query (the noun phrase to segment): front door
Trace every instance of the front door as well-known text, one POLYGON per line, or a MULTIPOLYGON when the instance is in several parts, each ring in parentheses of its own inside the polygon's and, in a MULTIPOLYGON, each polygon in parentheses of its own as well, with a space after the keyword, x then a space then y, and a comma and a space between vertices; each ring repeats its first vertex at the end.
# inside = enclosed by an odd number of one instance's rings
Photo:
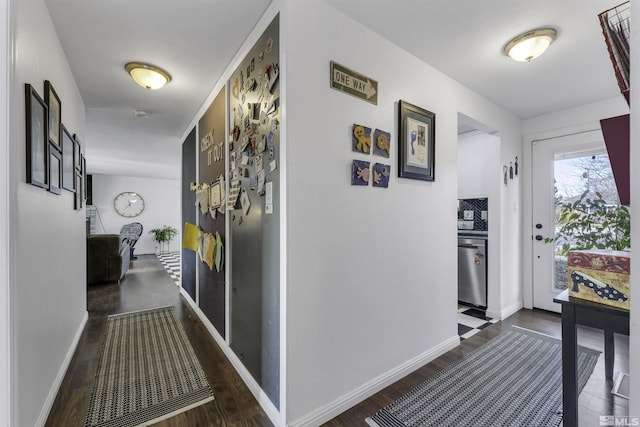
POLYGON ((559 225, 557 221, 557 208, 559 204, 575 200, 586 191, 598 191, 595 186, 606 185, 615 187, 601 131, 597 130, 533 142, 533 226, 532 230, 533 260, 533 307, 560 312, 560 305, 553 302, 553 298, 567 287, 568 276, 566 258, 562 255, 558 244, 553 240, 559 225), (602 183, 603 179, 610 182, 602 183))

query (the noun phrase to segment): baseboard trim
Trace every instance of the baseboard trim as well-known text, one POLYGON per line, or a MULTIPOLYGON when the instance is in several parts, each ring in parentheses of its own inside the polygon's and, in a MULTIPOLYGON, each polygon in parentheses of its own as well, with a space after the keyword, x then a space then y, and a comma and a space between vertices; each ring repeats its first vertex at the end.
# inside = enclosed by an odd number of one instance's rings
POLYGON ((451 350, 460 344, 460 337, 457 335, 446 340, 438 345, 377 377, 330 403, 287 425, 293 427, 319 426, 335 417, 381 390, 397 381, 443 354, 451 350))
POLYGON ((486 312, 486 316, 492 318, 496 318, 500 320, 504 320, 517 312, 523 308, 524 306, 522 301, 514 304, 499 311, 489 310, 489 308, 486 312))
POLYGON ((182 286, 179 290, 184 297, 223 352, 249 389, 252 394, 275 426, 283 425, 282 415, 246 368, 235 354, 226 341, 220 334, 182 286))
POLYGON ((70 365, 72 359, 74 355, 83 332, 88 321, 89 316, 88 311, 85 311, 83 318, 77 330, 71 345, 56 376, 35 424, 37 426, 44 426, 48 417, 63 380, 70 365))

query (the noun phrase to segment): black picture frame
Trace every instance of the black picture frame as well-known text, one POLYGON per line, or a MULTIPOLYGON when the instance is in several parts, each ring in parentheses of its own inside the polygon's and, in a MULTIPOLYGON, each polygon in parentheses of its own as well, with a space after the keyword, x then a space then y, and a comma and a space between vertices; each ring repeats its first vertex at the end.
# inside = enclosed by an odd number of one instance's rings
POLYGON ((62 180, 64 189, 69 191, 75 193, 76 189, 75 184, 75 178, 74 155, 75 143, 69 131, 62 124, 62 130, 63 134, 62 139, 62 166, 63 164, 62 172, 63 178, 62 180))
POLYGON ((82 189, 82 177, 80 172, 76 171, 74 174, 75 179, 76 191, 74 197, 74 209, 77 210, 81 210, 83 206, 82 189))
POLYGON ((399 112, 398 132, 399 136, 398 152, 399 170, 399 177, 428 181, 435 181, 435 114, 400 99, 398 108, 399 112))
POLYGON ((47 106, 44 101, 30 84, 25 84, 26 141, 26 163, 27 183, 43 188, 48 189, 48 138, 47 126, 48 118, 47 106))
POLYGON ((56 148, 52 142, 49 142, 49 169, 48 167, 49 175, 49 184, 48 191, 52 193, 57 195, 61 194, 62 184, 62 155, 60 151, 56 148))
POLYGON ((50 81, 45 80, 45 99, 44 99, 48 109, 48 129, 47 133, 48 137, 48 141, 52 143, 59 150, 61 150, 62 132, 62 122, 61 117, 62 111, 61 102, 53 86, 50 81))
POLYGON ((86 203, 87 197, 87 179, 86 160, 83 154, 82 156, 81 167, 82 173, 81 171, 82 177, 82 181, 83 199, 86 203))
POLYGON ((77 172, 81 172, 81 156, 80 143, 77 137, 77 133, 73 135, 74 145, 74 167, 77 172))

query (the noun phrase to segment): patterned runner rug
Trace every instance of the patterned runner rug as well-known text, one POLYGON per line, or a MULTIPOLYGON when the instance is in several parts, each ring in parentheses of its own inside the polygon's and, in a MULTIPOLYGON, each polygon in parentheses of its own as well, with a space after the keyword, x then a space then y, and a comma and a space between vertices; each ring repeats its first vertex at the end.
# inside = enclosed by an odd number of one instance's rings
POLYGON ((181 252, 171 252, 167 253, 155 254, 171 278, 177 286, 181 286, 181 252))
MULTIPOLYGON (((476 426, 559 426, 562 420, 562 375, 561 340, 524 329, 513 327, 488 343, 446 368, 376 414, 366 420, 370 426, 379 427, 476 426)), ((600 352, 579 346, 578 357, 578 391, 582 390, 596 365, 600 352)))
POLYGON ((174 313, 173 306, 149 310, 109 316, 85 424, 86 427, 122 427, 147 425, 170 417, 213 400, 213 395, 203 370, 186 335, 174 313))

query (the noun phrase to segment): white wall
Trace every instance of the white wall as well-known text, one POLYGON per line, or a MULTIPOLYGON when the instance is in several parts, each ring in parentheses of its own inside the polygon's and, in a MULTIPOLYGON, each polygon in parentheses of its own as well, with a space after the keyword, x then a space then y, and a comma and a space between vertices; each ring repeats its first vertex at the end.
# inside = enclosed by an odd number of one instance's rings
POLYGON ((167 225, 172 226, 178 230, 178 234, 172 241, 169 246, 170 251, 179 251, 182 243, 181 230, 181 214, 180 181, 172 179, 163 179, 102 175, 94 174, 92 179, 93 189, 93 205, 98 208, 99 218, 96 229, 98 234, 106 233, 113 234, 119 234, 123 225, 134 222, 140 222, 143 226, 143 233, 135 248, 135 255, 156 253, 156 243, 149 231, 167 225), (125 218, 116 213, 114 206, 114 198, 119 194, 126 191, 133 191, 139 193, 145 201, 145 208, 139 216, 132 218, 125 218))
MULTIPOLYGON (((319 1, 287 2, 285 42, 287 87, 284 103, 286 121, 287 221, 287 394, 286 420, 293 425, 319 424, 347 403, 354 403, 370 394, 384 380, 416 360, 425 361, 457 341, 457 238, 456 215, 457 183, 457 116, 460 112, 500 131, 502 164, 520 153, 520 120, 319 1), (393 142, 397 137, 397 103, 400 98, 436 113, 436 162, 434 183, 397 178, 397 147, 394 142, 390 159, 351 153, 351 127, 354 122, 391 131, 393 142), (379 105, 372 105, 329 88, 329 63, 332 59, 379 81, 379 105), (350 186, 350 167, 353 158, 389 163, 393 169, 388 189, 350 186)), ((522 302, 519 289, 520 232, 509 235, 508 264, 501 272, 500 304, 506 307, 522 302)), ((504 217, 504 227, 520 228, 520 212, 504 217)), ((510 190, 519 198, 519 185, 510 190)))
POLYGON ((11 307, 10 292, 9 255, 10 251, 9 238, 10 229, 9 224, 9 169, 10 159, 8 121, 10 108, 8 95, 9 83, 9 44, 10 34, 8 2, 0 2, 0 156, 2 162, 0 168, 0 209, 0 359, 0 427, 10 427, 10 398, 11 394, 10 379, 10 319, 11 307))
MULTIPOLYGON (((499 246, 492 242, 499 242, 501 225, 499 219, 502 176, 500 160, 500 137, 483 133, 475 133, 471 135, 461 135, 458 139, 458 152, 457 163, 458 177, 457 198, 467 198, 488 197, 488 261, 487 310, 491 313, 501 313, 501 290, 500 285, 501 267, 499 246)), ((510 181, 511 186, 516 181, 510 181)))
POLYGON ((86 251, 84 211, 74 211, 72 193, 65 191, 58 196, 26 183, 25 116, 24 83, 31 83, 43 97, 45 79, 51 80, 61 100, 63 123, 84 141, 84 106, 46 8, 42 0, 14 0, 10 2, 13 33, 11 58, 13 74, 10 79, 10 165, 9 169, 10 235, 10 253, 9 264, 11 293, 12 421, 12 426, 34 426, 44 422, 87 316, 86 307, 86 251))
MULTIPOLYGON (((491 193, 500 193, 494 190, 497 190, 501 181, 495 171, 501 171, 500 158, 500 141, 498 137, 482 133, 474 133, 471 135, 460 135, 458 139, 458 156, 457 160, 458 176, 458 197, 463 198, 486 197, 491 193)), ((491 201, 499 203, 498 198, 491 201)))
MULTIPOLYGON (((631 383, 630 390, 629 415, 640 417, 640 300, 640 273, 640 257, 634 255, 631 259, 631 267, 633 272, 631 276, 631 308, 630 312, 631 322, 630 353, 629 358, 631 383)), ((630 150, 631 180, 631 206, 637 208, 632 210, 631 227, 632 246, 637 248, 639 239, 633 236, 640 236, 640 217, 637 207, 640 203, 640 149, 637 144, 640 139, 640 117, 636 114, 631 114, 631 146, 630 150)), ((637 109, 640 105, 640 65, 640 56, 634 53, 631 58, 631 97, 632 109, 637 109)), ((640 32, 635 25, 632 30, 631 43, 633 52, 637 52, 640 47, 640 32)), ((636 12, 640 11, 636 2, 631 3, 633 17, 640 15, 636 12)))

